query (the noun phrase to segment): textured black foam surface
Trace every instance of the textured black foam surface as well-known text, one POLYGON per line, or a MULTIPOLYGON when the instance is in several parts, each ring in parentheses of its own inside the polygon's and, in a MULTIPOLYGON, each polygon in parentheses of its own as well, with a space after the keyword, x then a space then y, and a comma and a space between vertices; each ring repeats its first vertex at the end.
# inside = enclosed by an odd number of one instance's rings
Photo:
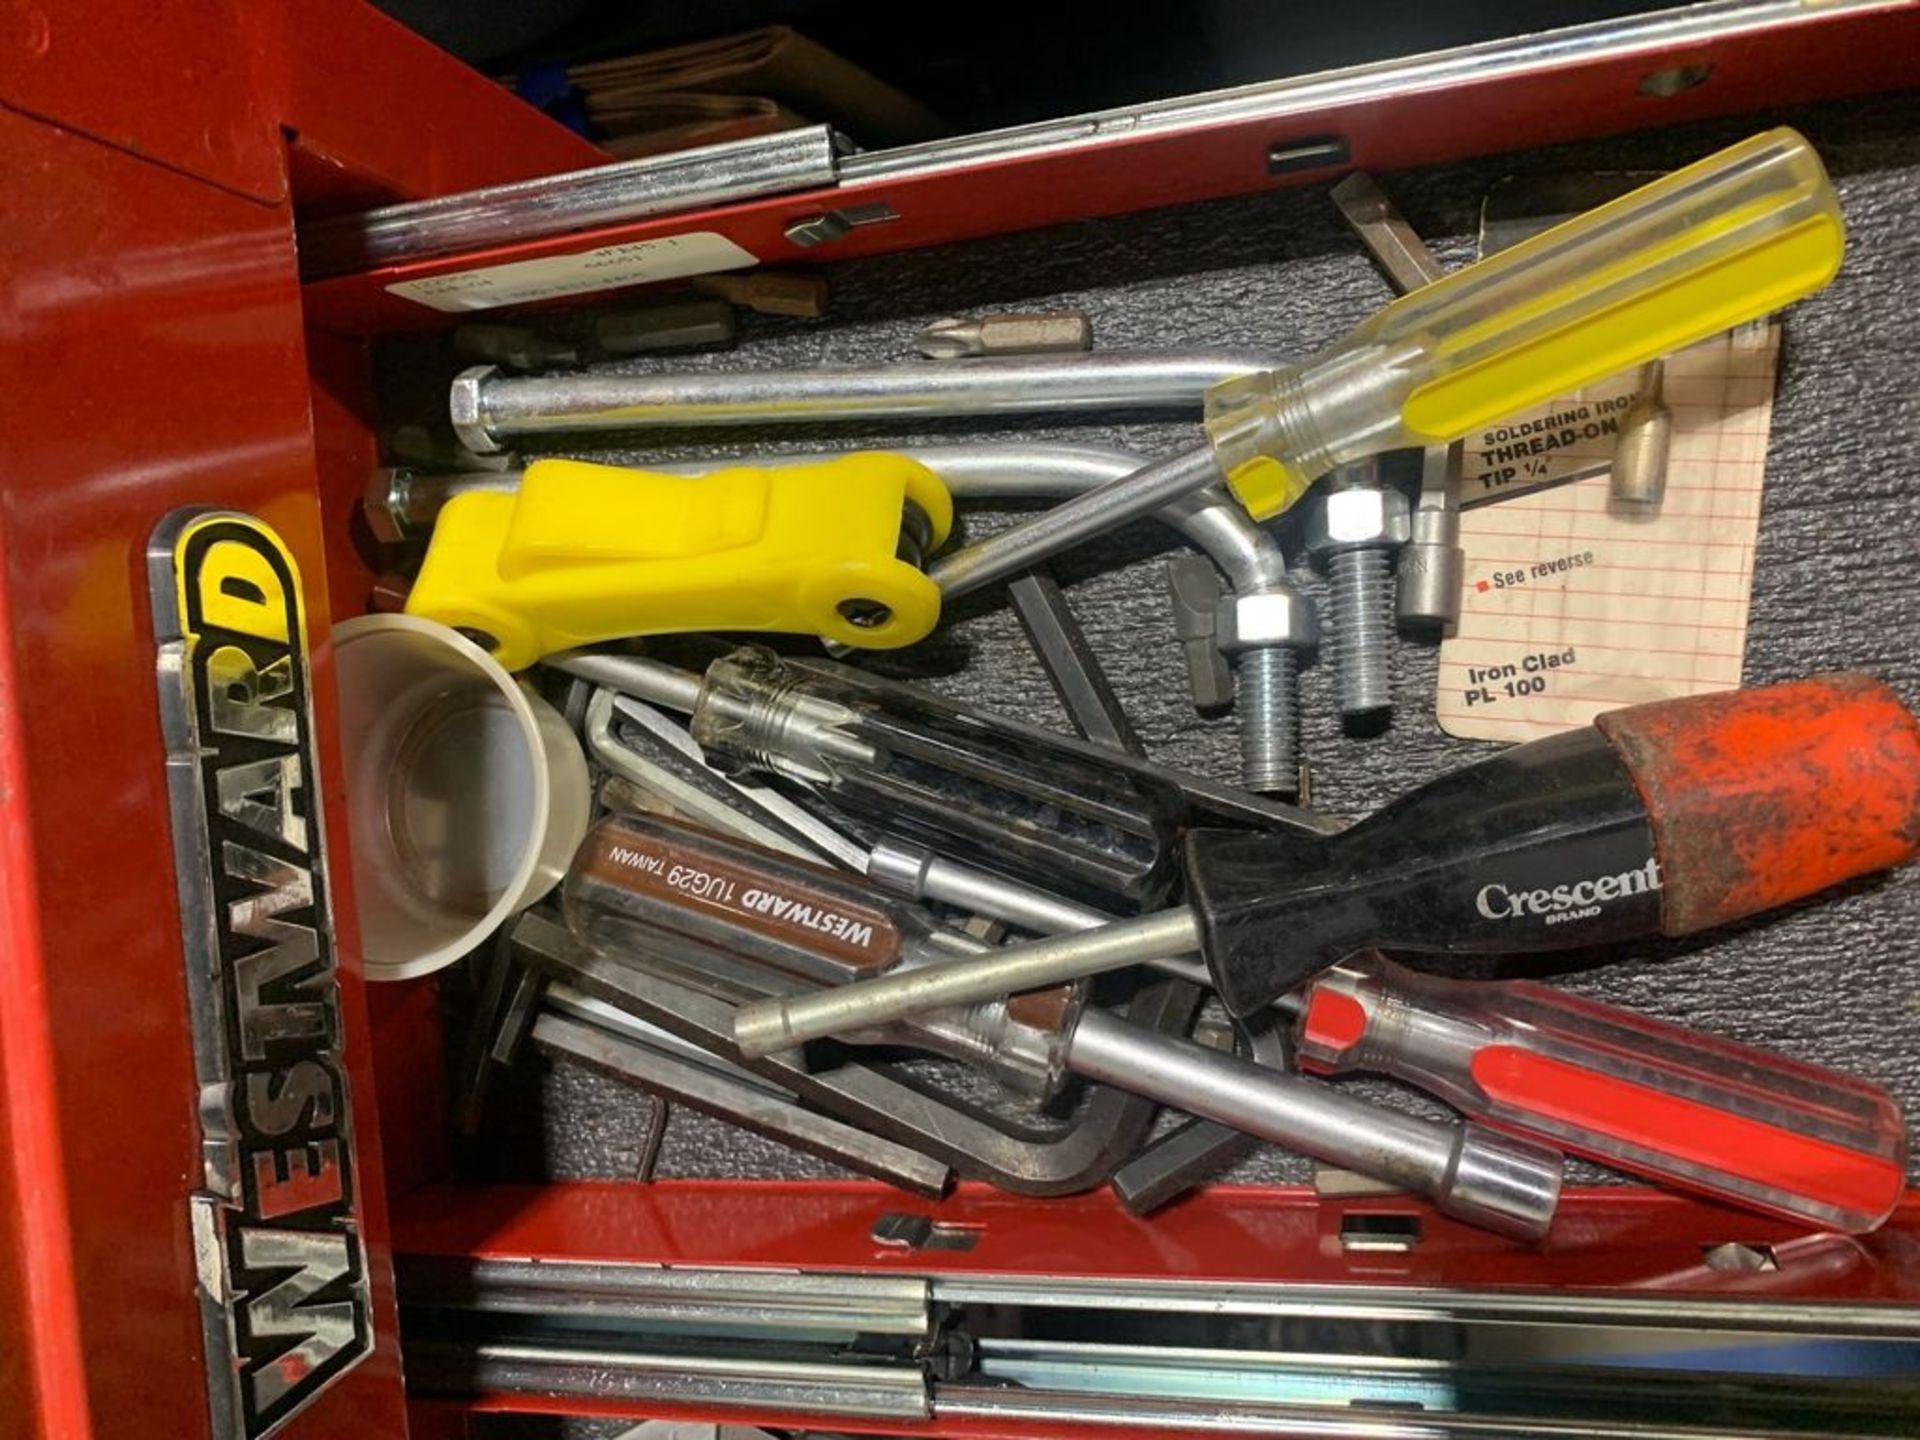
MULTIPOLYGON (((1831 668, 1862 668, 1884 677, 1911 703, 1920 698, 1920 537, 1920 409, 1913 398, 1920 348, 1913 297, 1920 272, 1920 99, 1904 97, 1702 125, 1380 178, 1449 266, 1470 258, 1481 196, 1504 175, 1572 170, 1669 168, 1780 119, 1801 126, 1829 162, 1852 232, 1845 269, 1832 288, 1791 311, 1773 425, 1745 678, 1758 684, 1831 668)), ((907 358, 918 325, 954 311, 1078 306, 1091 312, 1100 347, 1254 345, 1293 359, 1337 338, 1391 295, 1317 186, 846 264, 835 270, 832 316, 824 322, 753 322, 738 352, 678 363, 772 367, 907 358)), ((1556 978, 1573 990, 1868 1077, 1920 1109, 1920 870, 1909 870, 1694 943, 1630 945, 1556 978)), ((1195 717, 1169 620, 1161 564, 1179 545, 1169 531, 1146 523, 1062 558, 1054 567, 1152 755, 1227 780, 1238 775, 1235 722, 1195 717)), ((520 1175, 631 1175, 648 1125, 649 1101, 576 1065, 534 1061, 506 1077, 494 1109, 492 1152, 520 1175)), ((1326 665, 1304 672, 1304 745, 1323 807, 1356 816, 1487 748, 1442 736, 1433 718, 1434 649, 1407 642, 1395 654, 1396 715, 1387 734, 1363 740, 1342 735, 1326 665)), ((1064 717, 998 591, 963 602, 933 641, 884 664, 991 709, 1065 729, 1064 717)), ((950 433, 1119 445, 1153 454, 1194 442, 1193 423, 984 424, 941 430, 675 436, 711 454, 810 448, 950 433)), ((696 1116, 675 1113, 660 1157, 660 1175, 796 1177, 837 1173, 827 1166, 696 1116)), ((1232 1172, 1237 1181, 1300 1181, 1308 1164, 1268 1147, 1232 1172)), ((630 461, 681 453, 648 441, 647 448, 566 448, 564 453, 630 461)), ((997 518, 970 513, 967 533, 987 534, 997 518)), ((1383 1086, 1395 1103, 1421 1103, 1383 1086)))

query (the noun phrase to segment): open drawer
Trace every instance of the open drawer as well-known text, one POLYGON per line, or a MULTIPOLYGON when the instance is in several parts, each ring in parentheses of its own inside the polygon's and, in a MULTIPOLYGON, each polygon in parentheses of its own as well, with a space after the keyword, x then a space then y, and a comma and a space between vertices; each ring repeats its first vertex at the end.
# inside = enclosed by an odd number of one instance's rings
MULTIPOLYGON (((436 339, 460 313, 409 298, 507 263, 579 268, 581 256, 700 232, 771 262, 831 265, 837 302, 824 325, 762 326, 741 355, 754 365, 896 356, 910 323, 960 308, 1078 304, 1108 344, 1241 344, 1305 354, 1386 297, 1321 192, 1346 167, 1385 171, 1419 228, 1461 253, 1488 184, 1521 168, 1664 169, 1773 122, 1800 126, 1832 167, 1853 236, 1847 270, 1787 324, 1745 675, 1756 682, 1848 666, 1920 692, 1906 477, 1920 460, 1910 401, 1912 180, 1920 155, 1920 82, 1920 8, 1721 3, 1564 37, 1388 66, 1015 138, 875 156, 823 182, 569 231, 459 239, 367 268, 301 267, 295 223, 591 166, 594 150, 350 0, 228 13, 215 6, 24 11, 0 78, 12 186, 5 233, 12 320, 0 666, 0 775, 9 794, 0 881, 5 1212, 0 1227, 0 1406, 20 1434, 513 1435, 511 1414, 708 1419, 868 1433, 1002 1436, 1246 1430, 1280 1434, 1530 1434, 1557 1414, 1577 1433, 1912 1432, 1920 1337, 1920 1195, 1871 1236, 1842 1241, 1664 1193, 1598 1183, 1569 1193, 1549 1244, 1530 1249, 1475 1232, 1402 1197, 1317 1195, 1304 1162, 1266 1153, 1162 1215, 1134 1220, 1102 1191, 1041 1202, 965 1185, 937 1202, 840 1176, 676 1113, 655 1183, 627 1179, 646 1140, 648 1102, 579 1066, 527 1064, 505 1074, 496 1131, 476 1156, 451 1138, 447 1076, 459 1039, 437 982, 363 983, 347 859, 328 624, 365 610, 383 560, 358 511, 394 395, 444 382, 436 339), (338 963, 338 1108, 329 1135, 291 1147, 243 1134, 243 1193, 211 1222, 201 1110, 221 1109, 188 1002, 202 929, 177 898, 148 545, 164 519, 190 505, 258 516, 297 563, 311 652, 312 752, 338 963), (628 1317, 679 1315, 649 1358, 548 1345, 528 1316, 591 1292, 628 1317), (263 1239, 249 1283, 215 1297, 221 1247, 271 1222, 351 1242, 346 1275, 301 1265, 263 1239), (259 1200, 302 1179, 333 1189, 333 1208, 259 1200), (896 218, 838 227, 819 218, 879 204, 896 218), (1158 1357, 1101 1350, 1153 1330, 1158 1357)), ((1920 937, 1920 884, 1907 872, 1700 943, 1643 947, 1567 980, 1578 990, 1861 1075, 1920 1105, 1920 1043, 1906 952, 1920 937)), ((1158 759, 1229 775, 1233 735, 1187 711, 1153 564, 1168 542, 1133 531, 1066 558, 1058 569, 1158 759)), ((1433 653, 1401 646, 1397 727, 1368 741, 1338 735, 1325 674, 1306 673, 1307 749, 1327 808, 1355 815, 1472 754, 1432 724, 1433 653)), ((1005 609, 983 599, 960 611, 946 690, 1044 724, 1059 721, 1005 609)), ((1154 451, 1180 426, 1022 429, 1154 451)))

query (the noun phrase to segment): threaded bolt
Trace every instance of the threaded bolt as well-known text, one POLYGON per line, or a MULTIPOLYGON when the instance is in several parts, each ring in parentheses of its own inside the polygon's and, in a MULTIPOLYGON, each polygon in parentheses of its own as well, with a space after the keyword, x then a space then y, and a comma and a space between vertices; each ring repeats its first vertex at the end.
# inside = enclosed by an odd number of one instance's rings
POLYGON ((1327 557, 1330 587, 1326 632, 1338 676, 1340 707, 1343 714, 1356 715, 1391 708, 1390 647, 1394 631, 1394 603, 1388 550, 1376 547, 1357 547, 1334 552, 1327 557))
POLYGON ((1248 790, 1264 794, 1293 794, 1297 790, 1299 770, 1298 729, 1299 716, 1295 682, 1297 658, 1292 649, 1276 646, 1249 648, 1239 655, 1236 668, 1237 709, 1240 717, 1243 763, 1243 782, 1248 790))

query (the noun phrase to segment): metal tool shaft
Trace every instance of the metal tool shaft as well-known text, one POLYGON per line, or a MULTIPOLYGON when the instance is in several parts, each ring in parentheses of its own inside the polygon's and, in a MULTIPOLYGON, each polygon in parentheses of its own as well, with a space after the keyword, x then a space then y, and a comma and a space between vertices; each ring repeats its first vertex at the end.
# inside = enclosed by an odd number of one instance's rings
POLYGON ((697 707, 704 688, 702 675, 642 657, 579 651, 548 656, 545 663, 579 679, 688 715, 697 707))
MULTIPOLYGON (((1464 453, 1462 442, 1430 448, 1424 453, 1419 498, 1413 512, 1411 538, 1399 555, 1395 612, 1402 625, 1437 626, 1447 634, 1458 624, 1464 557, 1460 544, 1461 482, 1464 453)), ((1399 294, 1406 295, 1438 280, 1446 274, 1434 255, 1370 176, 1356 171, 1333 189, 1333 198, 1342 215, 1399 294)))
POLYGON ((425 200, 403 202, 352 215, 322 219, 301 227, 299 250, 303 277, 309 279, 459 251, 477 249, 762 195, 835 185, 843 141, 825 124, 520 181, 425 200))
POLYGON ((1081 904, 943 857, 925 846, 893 836, 881 836, 868 858, 867 875, 872 882, 911 899, 935 901, 1041 934, 1056 934, 1110 925, 1113 917, 1081 904))
POLYGON ((1034 655, 1040 663, 1075 730, 1088 741, 1143 758, 1146 751, 1062 589, 1050 571, 1042 567, 1011 578, 1007 596, 1034 655))
MULTIPOLYGON (((882 836, 868 857, 867 876, 875 884, 917 900, 929 900, 997 920, 1039 935, 1055 935, 1104 927, 1114 924, 1114 917, 1084 905, 948 859, 922 846, 890 836, 882 836)), ((1206 989, 1212 984, 1204 963, 1196 956, 1167 955, 1144 960, 1147 967, 1206 989)), ((1297 1007, 1290 999, 1279 1004, 1290 1012, 1297 1007)))
POLYGON ((741 1008, 734 1017, 734 1042, 748 1057, 765 1055, 831 1035, 857 1031, 932 1008, 983 1000, 1043 988, 1130 965, 1198 950, 1199 930, 1190 911, 1177 908, 1088 931, 1067 934, 1000 952, 929 965, 827 990, 757 1002, 741 1008))
POLYGON ((503 376, 484 368, 463 372, 451 385, 450 410, 454 428, 468 448, 480 454, 500 450, 505 436, 737 424, 786 424, 1007 414, 1047 414, 1124 409, 1199 412, 1206 393, 1215 383, 1277 364, 1273 355, 1231 350, 1171 351, 1149 350, 1070 355, 986 356, 961 364, 935 362, 809 369, 663 371, 523 377, 503 376))
POLYGON ((975 545, 968 546, 937 561, 928 572, 949 601, 1023 570, 1084 541, 1156 511, 1222 478, 1211 449, 1203 445, 1155 462, 1131 474, 1088 491, 975 545))
MULTIPOLYGON (((969 1178, 989 1180, 1000 1189, 1023 1195, 1076 1194, 1102 1182, 1145 1136, 1157 1107, 1148 1099, 1109 1088, 1098 1089, 1070 1127, 1009 1125, 979 1106, 950 1105, 880 1068, 847 1062, 811 1072, 799 1056, 768 1056, 748 1068, 798 1096, 803 1103, 945 1163, 969 1178)), ((536 909, 523 915, 512 930, 516 950, 528 963, 588 994, 725 1055, 734 1004, 654 967, 607 955, 579 940, 554 919, 536 909)), ((1153 984, 1140 987, 1127 1007, 1128 1019, 1156 1029, 1182 1029, 1192 1019, 1192 992, 1181 985, 1153 984)))
POLYGON ((1429 1198, 1448 1214, 1517 1238, 1535 1240, 1546 1232, 1557 1204, 1563 1165, 1556 1152, 1470 1125, 1450 1125, 1380 1108, 1311 1082, 1200 1046, 1144 1032, 1100 1011, 1088 1009, 1066 1038, 1066 1066, 1082 1075, 1147 1096, 1313 1156, 1390 1181, 1429 1198))

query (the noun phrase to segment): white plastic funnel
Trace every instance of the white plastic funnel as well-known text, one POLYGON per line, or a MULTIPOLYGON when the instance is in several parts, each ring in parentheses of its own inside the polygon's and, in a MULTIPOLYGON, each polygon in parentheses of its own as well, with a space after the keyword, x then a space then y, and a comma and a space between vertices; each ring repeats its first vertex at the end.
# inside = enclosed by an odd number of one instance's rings
POLYGON ((588 826, 591 790, 585 756, 560 715, 476 645, 449 628, 410 615, 356 617, 333 630, 355 891, 367 978, 392 981, 427 974, 456 961, 514 914, 548 892, 563 875, 588 826))

